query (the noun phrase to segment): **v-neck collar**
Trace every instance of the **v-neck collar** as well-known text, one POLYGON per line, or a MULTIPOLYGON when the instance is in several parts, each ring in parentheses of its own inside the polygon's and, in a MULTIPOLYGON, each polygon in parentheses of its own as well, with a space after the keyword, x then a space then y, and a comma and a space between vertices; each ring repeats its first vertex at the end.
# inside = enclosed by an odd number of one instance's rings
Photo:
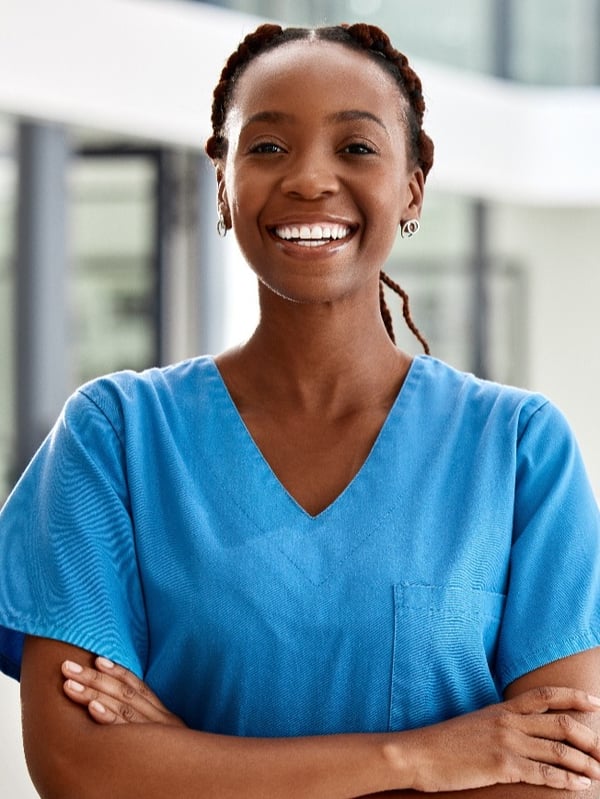
MULTIPOLYGON (((251 541, 264 552, 266 569, 276 550, 313 586, 320 587, 345 571, 341 566, 350 559, 368 552, 369 541, 375 539, 381 527, 401 516, 407 498, 401 489, 403 464, 407 463, 406 442, 408 437, 404 420, 421 389, 423 377, 427 371, 427 356, 417 356, 413 361, 402 386, 367 457, 358 472, 340 494, 322 511, 312 516, 292 497, 275 474, 251 436, 212 358, 201 358, 201 381, 205 401, 199 410, 205 450, 201 456, 202 467, 208 469, 220 485, 223 501, 236 508, 237 517, 245 528, 239 539, 240 543, 251 541)), ((252 549, 250 557, 258 557, 257 550, 252 549)))
POLYGON ((377 467, 372 465, 378 458, 379 450, 387 448, 386 440, 391 436, 388 431, 400 417, 414 392, 424 365, 424 356, 417 356, 413 358, 404 380, 367 456, 354 476, 335 498, 323 509, 314 515, 308 512, 290 493, 283 484, 256 443, 231 396, 213 356, 206 357, 212 389, 211 400, 216 403, 216 408, 223 422, 224 446, 237 448, 252 467, 252 474, 237 476, 252 482, 256 480, 262 490, 271 492, 271 500, 276 499, 288 508, 288 512, 296 513, 310 521, 316 522, 330 515, 347 501, 355 491, 355 486, 363 481, 365 474, 377 467))

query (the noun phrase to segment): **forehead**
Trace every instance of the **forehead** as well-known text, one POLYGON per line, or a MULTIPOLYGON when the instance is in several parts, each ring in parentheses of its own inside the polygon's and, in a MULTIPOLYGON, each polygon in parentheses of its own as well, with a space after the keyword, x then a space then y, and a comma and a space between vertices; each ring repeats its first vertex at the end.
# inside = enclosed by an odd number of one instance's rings
POLYGON ((315 105, 324 104, 331 110, 353 108, 372 110, 376 107, 379 116, 385 111, 388 118, 401 119, 406 101, 392 75, 370 55, 340 43, 316 40, 301 40, 287 43, 256 57, 246 68, 238 80, 233 95, 229 113, 243 118, 262 110, 272 110, 283 103, 288 106, 308 103, 315 105))

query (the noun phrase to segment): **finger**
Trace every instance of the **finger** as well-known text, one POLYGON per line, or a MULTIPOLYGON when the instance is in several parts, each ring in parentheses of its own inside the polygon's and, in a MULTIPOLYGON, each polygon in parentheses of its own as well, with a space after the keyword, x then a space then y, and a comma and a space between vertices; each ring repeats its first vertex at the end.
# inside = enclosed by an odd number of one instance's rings
POLYGON ((519 717, 519 729, 533 739, 545 739, 550 741, 567 743, 576 749, 593 757, 596 761, 600 761, 600 736, 592 729, 566 713, 557 713, 555 714, 534 714, 519 717))
POLYGON ((95 659, 95 664, 98 670, 103 673, 114 678, 133 689, 137 694, 145 699, 159 710, 168 713, 168 710, 149 687, 131 671, 121 666, 106 658, 100 656, 95 659))
POLYGON ((85 668, 71 661, 65 661, 62 665, 63 674, 76 683, 85 686, 88 690, 82 693, 77 687, 69 686, 64 690, 69 697, 81 704, 97 699, 126 722, 152 722, 186 727, 184 722, 165 708, 145 684, 129 671, 103 658, 99 666, 109 673, 104 673, 92 668, 85 668))
POLYGON ((92 668, 85 668, 80 665, 67 660, 62 666, 63 674, 68 677, 65 686, 65 691, 69 697, 81 704, 87 704, 96 698, 127 721, 164 721, 164 714, 133 689, 131 685, 122 682, 110 676, 103 674, 92 668))
POLYGON ((592 784, 592 779, 588 776, 571 772, 546 763, 536 762, 530 761, 525 768, 520 769, 525 776, 521 778, 521 782, 558 789, 577 791, 582 791, 588 789, 592 784))
POLYGON ((553 788, 558 789, 577 791, 582 791, 590 788, 592 784, 592 780, 585 776, 564 771, 555 767, 542 764, 538 764, 540 777, 540 781, 532 784, 542 785, 553 788))
POLYGON ((88 706, 88 711, 93 720, 100 724, 107 725, 128 723, 98 700, 92 700, 88 706))
POLYGON ((600 765, 597 760, 586 753, 559 740, 527 738, 522 751, 531 760, 539 764, 553 766, 567 773, 573 773, 594 780, 600 780, 600 765))
POLYGON ((74 702, 87 707, 94 720, 104 723, 148 723, 148 719, 129 704, 124 703, 109 695, 100 693, 96 690, 74 680, 70 679, 65 681, 63 688, 66 695, 74 702))
POLYGON ((548 686, 539 686, 502 703, 505 708, 517 713, 527 714, 534 713, 544 713, 550 710, 574 710, 584 712, 600 712, 600 698, 577 689, 571 688, 548 686))

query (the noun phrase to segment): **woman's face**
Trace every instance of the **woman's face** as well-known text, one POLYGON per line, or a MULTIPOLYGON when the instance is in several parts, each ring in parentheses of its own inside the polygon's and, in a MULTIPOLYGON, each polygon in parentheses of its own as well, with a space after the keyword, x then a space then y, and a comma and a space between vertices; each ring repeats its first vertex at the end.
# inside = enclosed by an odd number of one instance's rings
POLYGON ((233 228, 242 252, 262 283, 278 294, 298 302, 327 302, 378 282, 378 274, 391 249, 401 220, 419 217, 423 191, 423 173, 408 162, 403 108, 406 103, 392 77, 370 57, 337 43, 313 41, 290 42, 260 56, 246 68, 236 87, 227 120, 228 151, 224 163, 217 165, 220 207, 233 228))

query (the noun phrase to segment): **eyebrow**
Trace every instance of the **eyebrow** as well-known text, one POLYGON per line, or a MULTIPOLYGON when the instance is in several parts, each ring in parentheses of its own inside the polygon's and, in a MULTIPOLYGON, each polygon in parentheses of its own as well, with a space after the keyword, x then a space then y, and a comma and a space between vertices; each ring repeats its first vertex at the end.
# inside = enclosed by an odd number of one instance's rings
MULTIPOLYGON (((333 113, 327 116, 326 121, 333 123, 360 120, 366 120, 374 122, 387 132, 387 129, 383 121, 377 116, 369 111, 357 109, 350 109, 333 113)), ((297 120, 294 115, 276 111, 261 111, 250 116, 243 126, 242 131, 252 124, 264 122, 269 123, 276 123, 293 122, 297 120)))
POLYGON ((357 109, 348 110, 337 112, 327 118, 333 122, 341 122, 359 120, 366 120, 374 122, 387 131, 387 129, 383 121, 376 115, 368 111, 357 109))

